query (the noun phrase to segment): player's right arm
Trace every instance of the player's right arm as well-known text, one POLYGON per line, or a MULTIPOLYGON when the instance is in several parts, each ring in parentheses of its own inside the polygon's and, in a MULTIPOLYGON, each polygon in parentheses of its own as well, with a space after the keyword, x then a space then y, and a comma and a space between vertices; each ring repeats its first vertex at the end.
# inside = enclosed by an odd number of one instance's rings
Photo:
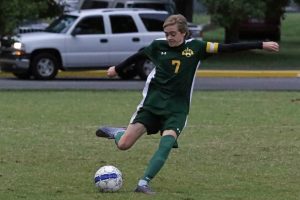
POLYGON ((107 76, 109 77, 113 77, 117 76, 117 75, 122 73, 126 73, 126 69, 129 67, 133 64, 142 59, 146 59, 147 57, 143 50, 136 53, 129 57, 125 60, 119 64, 118 65, 109 67, 109 69, 107 71, 107 76))

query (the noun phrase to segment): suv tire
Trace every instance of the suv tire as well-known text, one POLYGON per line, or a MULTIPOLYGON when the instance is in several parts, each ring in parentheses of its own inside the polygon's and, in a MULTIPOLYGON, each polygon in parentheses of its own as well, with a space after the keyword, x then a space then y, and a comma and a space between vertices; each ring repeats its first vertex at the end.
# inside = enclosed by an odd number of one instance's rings
POLYGON ((121 79, 125 80, 129 80, 134 78, 137 74, 137 69, 136 71, 135 65, 131 65, 133 66, 127 68, 126 70, 119 73, 118 75, 121 79))
POLYGON ((32 73, 35 79, 42 80, 47 80, 54 79, 58 72, 58 61, 56 57, 52 54, 48 53, 39 53, 32 59, 32 63, 31 67, 32 73))
POLYGON ((148 59, 144 59, 142 60, 141 60, 136 63, 136 68, 138 69, 136 69, 139 76, 142 80, 146 80, 148 76, 155 67, 155 66, 152 61, 151 61, 148 59))

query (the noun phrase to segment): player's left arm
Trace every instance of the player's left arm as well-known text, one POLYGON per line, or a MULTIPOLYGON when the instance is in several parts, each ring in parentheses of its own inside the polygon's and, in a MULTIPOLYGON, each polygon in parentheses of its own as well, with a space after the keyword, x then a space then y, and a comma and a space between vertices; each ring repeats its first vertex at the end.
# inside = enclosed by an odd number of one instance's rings
POLYGON ((232 52, 243 51, 247 50, 258 49, 262 49, 268 51, 274 52, 278 52, 279 51, 279 47, 278 43, 270 41, 271 42, 245 42, 237 43, 225 44, 217 43, 207 42, 206 51, 206 53, 213 53, 232 52))
POLYGON ((272 41, 268 42, 261 42, 264 44, 262 45, 264 50, 269 51, 278 52, 279 50, 279 44, 277 42, 273 42, 272 41))

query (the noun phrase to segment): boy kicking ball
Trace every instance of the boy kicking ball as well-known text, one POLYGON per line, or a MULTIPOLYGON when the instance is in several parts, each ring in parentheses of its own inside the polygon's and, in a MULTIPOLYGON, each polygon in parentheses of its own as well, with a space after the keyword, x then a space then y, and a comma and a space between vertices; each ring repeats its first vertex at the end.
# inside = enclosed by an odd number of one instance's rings
POLYGON ((151 158, 143 176, 139 179, 136 189, 133 191, 152 195, 156 193, 149 186, 150 181, 158 174, 167 159, 172 148, 178 148, 177 140, 186 125, 190 107, 193 85, 197 69, 202 61, 211 55, 226 52, 233 52, 254 49, 261 49, 272 52, 279 52, 279 45, 275 42, 251 42, 227 44, 223 44, 203 41, 195 39, 188 39, 188 31, 187 21, 185 17, 181 15, 171 15, 164 21, 163 28, 166 37, 154 40, 149 46, 131 56, 117 66, 110 67, 107 72, 108 77, 114 77, 126 70, 127 67, 141 59, 149 58, 156 66, 148 76, 143 92, 143 98, 132 117, 127 128, 101 127, 95 132, 97 136, 115 140, 116 147, 121 150, 129 150, 144 133, 151 134, 161 133, 161 137, 158 148, 151 158))

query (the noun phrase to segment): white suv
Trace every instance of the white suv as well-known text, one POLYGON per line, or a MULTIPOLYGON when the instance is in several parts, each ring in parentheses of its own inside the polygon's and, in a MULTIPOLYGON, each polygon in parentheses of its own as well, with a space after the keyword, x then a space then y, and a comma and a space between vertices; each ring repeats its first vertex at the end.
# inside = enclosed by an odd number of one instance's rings
MULTIPOLYGON (((156 38, 165 37, 162 29, 162 25, 168 13, 164 11, 160 11, 141 9, 94 9, 90 10, 75 11, 65 14, 56 20, 43 32, 20 34, 14 37, 12 41, 2 40, 2 45, 0 51, 0 66, 2 71, 11 72, 17 77, 23 79, 27 79, 31 77, 42 80, 53 79, 57 74, 58 70, 81 70, 104 69, 112 65, 116 65, 129 56, 149 45, 156 38)), ((119 76, 124 79, 128 79, 132 78, 138 74, 142 79, 146 78, 150 70, 153 66, 147 61, 142 61, 131 67, 133 68, 127 73, 119 76)))

